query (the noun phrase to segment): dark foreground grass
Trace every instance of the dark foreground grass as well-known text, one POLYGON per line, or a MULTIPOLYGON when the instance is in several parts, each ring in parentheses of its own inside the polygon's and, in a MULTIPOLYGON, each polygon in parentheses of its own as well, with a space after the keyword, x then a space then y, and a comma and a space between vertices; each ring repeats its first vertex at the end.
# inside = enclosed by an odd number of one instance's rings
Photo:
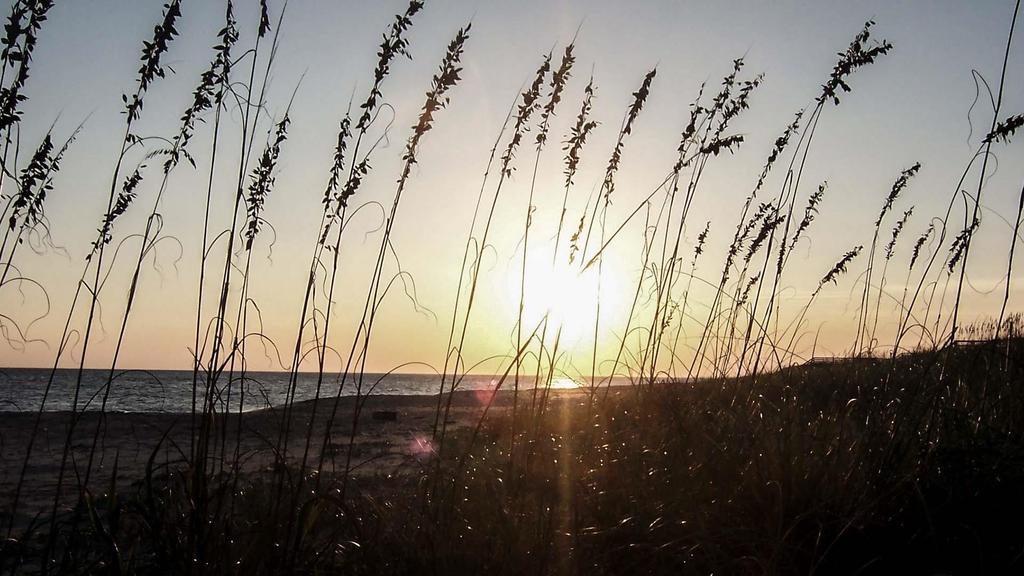
MULTIPOLYGON (((208 520, 199 549, 204 565, 190 562, 190 475, 155 465, 128 489, 88 498, 78 526, 57 523, 74 571, 97 573, 607 574, 716 573, 769 574, 1012 573, 1024 566, 1024 537, 1018 523, 1024 512, 1024 372, 1024 342, 1014 337, 887 359, 858 359, 802 366, 754 378, 663 384, 557 396, 541 415, 520 404, 515 458, 508 458, 510 412, 505 405, 491 413, 474 439, 473 426, 456 430, 442 460, 424 459, 401 474, 360 476, 350 481, 346 498, 339 497, 337 476, 295 478, 295 468, 216 476, 209 482, 208 520), (281 476, 290 490, 303 495, 294 509, 276 495, 281 476)), ((44 535, 4 544, 8 562, 16 552, 23 568, 30 571, 44 535)))
MULTIPOLYGON (((500 433, 473 454, 462 480, 449 489, 457 503, 441 525, 440 551, 413 546, 385 546, 414 552, 408 563, 426 571, 521 573, 877 573, 1007 573, 1021 569, 1024 541, 1018 522, 1024 507, 1024 438, 1021 434, 1021 342, 1000 341, 883 361, 869 360, 801 367, 759 378, 625 390, 600 403, 591 419, 581 407, 549 412, 531 443, 533 458, 516 463, 510 474, 501 466, 500 433)), ((418 527, 402 523, 395 533, 416 532, 418 527)))

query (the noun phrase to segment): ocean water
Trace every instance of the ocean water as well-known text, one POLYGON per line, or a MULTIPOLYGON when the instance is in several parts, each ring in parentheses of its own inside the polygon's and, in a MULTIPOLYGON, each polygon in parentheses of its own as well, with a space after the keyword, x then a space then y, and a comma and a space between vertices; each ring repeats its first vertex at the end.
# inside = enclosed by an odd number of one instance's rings
MULTIPOLYGON (((116 412, 142 412, 187 413, 192 408, 193 371, 144 370, 130 370, 116 373, 109 391, 105 410, 116 412)), ((0 412, 38 411, 52 373, 50 369, 13 368, 0 370, 0 412)), ((289 375, 283 372, 249 372, 243 382, 233 381, 229 399, 225 388, 219 402, 229 401, 232 411, 238 411, 240 396, 245 411, 283 405, 287 394, 289 375)), ((378 395, 431 395, 439 393, 440 377, 434 374, 365 374, 363 378, 363 392, 378 395)), ((47 412, 71 410, 74 404, 78 370, 62 369, 55 372, 44 408, 47 412)), ((79 410, 100 410, 106 390, 108 370, 84 370, 77 405, 79 410)), ((300 401, 315 398, 317 378, 316 373, 300 373, 296 385, 296 399, 300 401)), ((501 378, 487 375, 469 375, 459 386, 459 390, 492 390, 501 378)), ((333 397, 338 393, 340 380, 338 374, 326 374, 321 387, 320 397, 333 397)), ((576 387, 577 383, 566 377, 553 381, 553 387, 564 388, 576 387)), ((350 378, 341 390, 342 395, 355 395, 356 389, 350 378)), ((224 389, 228 379, 223 376, 217 386, 224 389)), ((531 388, 532 384, 521 379, 520 388, 531 388)), ((202 383, 201 379, 198 403, 202 402, 202 383)), ((507 380, 502 388, 511 388, 511 380, 507 380)))

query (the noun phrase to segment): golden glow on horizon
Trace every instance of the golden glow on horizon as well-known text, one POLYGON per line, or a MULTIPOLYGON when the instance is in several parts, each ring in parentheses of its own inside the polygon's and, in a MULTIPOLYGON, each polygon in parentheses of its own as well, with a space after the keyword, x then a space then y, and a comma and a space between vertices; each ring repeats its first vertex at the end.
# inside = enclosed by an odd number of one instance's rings
POLYGON ((556 377, 552 379, 550 387, 553 389, 576 389, 581 387, 575 380, 565 377, 556 377))
MULTIPOLYGON (((646 233, 640 212, 610 245, 603 264, 596 362, 592 362, 598 301, 596 266, 578 278, 579 259, 568 264, 568 236, 599 194, 620 119, 646 69, 659 64, 651 95, 625 143, 607 223, 613 230, 638 206, 675 162, 679 134, 689 119, 688 104, 704 81, 715 83, 746 53, 748 73, 768 73, 737 131, 745 136, 743 146, 715 160, 704 174, 684 231, 685 273, 697 234, 707 220, 713 224, 685 308, 671 318, 677 365, 687 366, 700 341, 738 211, 784 124, 816 94, 848 38, 869 16, 878 20, 878 34, 898 42, 891 59, 856 77, 855 91, 822 122, 803 181, 830 183, 823 208, 787 266, 771 324, 793 321, 836 256, 870 239, 871 226, 894 174, 918 159, 925 165, 905 200, 917 206, 893 261, 909 258, 911 239, 946 209, 945 190, 955 183, 966 157, 967 112, 976 93, 971 68, 997 66, 991 38, 1005 35, 1006 8, 1000 3, 964 3, 922 15, 912 4, 873 0, 865 3, 805 4, 745 3, 741 18, 728 18, 716 3, 535 2, 481 5, 465 57, 463 79, 425 142, 403 202, 384 275, 401 273, 383 305, 365 368, 381 373, 415 360, 442 369, 456 294, 466 229, 472 225, 482 175, 506 114, 548 49, 557 65, 561 49, 575 36, 577 62, 550 125, 548 146, 536 161, 532 126, 505 182, 484 256, 461 361, 476 374, 503 373, 516 342, 525 203, 533 203, 522 328, 524 339, 550 309, 543 350, 551 351, 560 327, 558 371, 574 375, 620 371, 630 352, 645 346, 653 319, 650 277, 631 318, 646 233), (564 142, 575 121, 590 75, 598 88, 591 119, 600 123, 588 137, 567 203, 556 266, 552 263, 553 242, 563 206, 564 142), (706 22, 677 35, 679 22, 706 22)), ((25 346, 0 345, 3 366, 52 366, 88 251, 103 213, 124 119, 120 94, 135 82, 139 39, 160 11, 158 4, 100 1, 64 4, 52 12, 31 83, 31 100, 20 123, 24 142, 36 143, 61 111, 53 134, 63 139, 82 118, 89 121, 68 152, 47 203, 47 227, 62 250, 17 249, 17 275, 31 280, 4 286, 0 309, 27 330, 25 346), (132 33, 100 34, 108 28, 132 33)), ((289 134, 265 211, 269 227, 252 253, 249 369, 287 370, 322 205, 320 195, 349 97, 362 98, 380 40, 397 6, 384 3, 356 3, 345 34, 338 34, 335 10, 307 1, 291 5, 255 151, 263 146, 262 131, 283 112, 300 77, 289 134)), ((397 59, 383 92, 387 107, 367 138, 380 140, 341 248, 326 362, 332 372, 342 370, 359 325, 381 233, 376 202, 390 203, 402 164, 401 143, 418 117, 424 91, 454 27, 472 12, 453 4, 425 9, 414 26, 414 60, 397 59)), ((198 167, 176 170, 160 206, 164 238, 148 253, 117 364, 119 368, 191 369, 203 235, 202 197, 211 175, 213 121, 205 123, 189 146, 198 167)), ((208 59, 212 28, 188 24, 170 49, 176 72, 159 83, 145 109, 145 131, 173 130, 208 59)), ((857 304, 848 295, 863 286, 859 259, 844 284, 827 286, 807 313, 794 345, 800 355, 843 354, 857 325, 857 304)), ((965 319, 990 315, 1001 306, 1005 253, 1013 228, 994 222, 973 239, 968 278, 975 287, 961 305, 965 319)), ((104 283, 85 366, 109 369, 131 279, 131 254, 121 254, 104 283)), ((236 161, 235 147, 222 148, 212 177, 211 230, 226 230, 232 222, 238 173, 218 166, 236 161)), ((1024 163, 1006 163, 986 179, 987 210, 1013 215, 1024 163)), ((226 240, 217 235, 205 269, 202 324, 217 316, 226 240)), ((118 222, 113 245, 142 233, 159 178, 146 178, 132 208, 118 222)), ((897 305, 902 287, 890 280, 882 290, 878 341, 890 341, 902 317, 897 305)), ((77 367, 88 314, 80 299, 62 366, 77 367)), ((223 12, 212 3, 194 3, 188 14, 190 23, 223 21, 223 12)), ((242 135, 236 102, 231 104, 232 121, 221 123, 220 142, 237 142, 242 135)), ((1020 269, 1014 269, 1008 310, 1020 309, 1024 300, 1020 269)), ((237 318, 241 282, 232 281, 228 316, 237 318)), ((1010 90, 1004 108, 1012 112, 1023 108, 1020 92, 1010 90)), ((767 191, 785 183, 785 171, 774 171, 765 185, 767 191)), ((914 318, 926 317, 930 301, 920 300, 914 318)), ((523 359, 533 367, 538 349, 535 342, 523 359)), ((310 335, 324 325, 320 316, 306 324, 310 335)), ((301 368, 314 371, 316 354, 309 353, 301 368)), ((491 178, 484 199, 497 192, 491 178)))

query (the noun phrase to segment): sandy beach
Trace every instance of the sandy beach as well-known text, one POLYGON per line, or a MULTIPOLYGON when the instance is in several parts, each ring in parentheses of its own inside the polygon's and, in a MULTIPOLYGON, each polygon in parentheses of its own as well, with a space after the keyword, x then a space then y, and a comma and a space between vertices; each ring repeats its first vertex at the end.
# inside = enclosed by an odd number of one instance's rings
MULTIPOLYGON (((363 478, 416 473, 419 463, 430 458, 433 450, 431 436, 438 400, 438 396, 381 395, 363 397, 352 453, 352 474, 363 478)), ((116 461, 118 491, 128 490, 143 479, 151 457, 156 471, 183 465, 190 449, 190 414, 109 413, 104 416, 90 486, 94 493, 108 492, 116 461)), ((38 513, 45 513, 52 504, 65 439, 72 416, 70 412, 44 412, 27 471, 16 523, 28 522, 38 513)), ((247 476, 270 472, 283 419, 283 409, 268 409, 242 413, 240 436, 237 413, 230 416, 224 431, 230 455, 238 438, 240 471, 247 476)), ((16 485, 37 413, 0 413, 0 499, 8 503, 16 485)), ((292 431, 287 450, 288 464, 298 467, 305 449, 306 431, 313 421, 309 464, 314 468, 324 439, 324 430, 335 403, 334 398, 295 403, 292 413, 292 431)), ((343 472, 356 404, 355 397, 341 397, 327 447, 324 473, 343 472)), ((491 394, 479 391, 459 391, 453 395, 447 426, 454 433, 476 425, 491 394)), ((83 470, 100 416, 95 412, 86 412, 76 426, 70 461, 83 470)), ((498 416, 511 407, 513 392, 501 390, 494 399, 487 417, 498 416)), ((73 471, 64 481, 64 507, 73 504, 78 489, 73 471)), ((581 390, 554 390, 549 399, 553 403, 585 398, 581 390)), ((520 401, 530 402, 531 391, 520 392, 520 401)))

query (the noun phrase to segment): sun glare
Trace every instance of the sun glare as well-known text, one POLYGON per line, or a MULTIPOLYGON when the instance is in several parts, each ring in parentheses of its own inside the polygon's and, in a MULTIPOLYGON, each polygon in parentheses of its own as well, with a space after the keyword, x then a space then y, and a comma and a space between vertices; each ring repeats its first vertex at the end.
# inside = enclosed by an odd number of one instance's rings
POLYGON ((579 383, 572 379, 567 377, 556 377, 552 379, 550 384, 550 388, 555 389, 575 389, 581 387, 579 383))
POLYGON ((599 283, 596 266, 581 274, 578 265, 562 261, 553 264, 547 252, 537 250, 536 255, 527 256, 525 285, 521 287, 521 260, 509 272, 507 280, 507 301, 513 318, 517 317, 521 288, 524 294, 523 309, 523 326, 528 332, 548 315, 548 346, 553 342, 553 334, 560 332, 559 348, 568 350, 581 345, 592 346, 595 321, 598 317, 598 302, 601 302, 600 317, 603 324, 614 311, 611 306, 620 304, 621 298, 617 298, 618 284, 606 268, 599 283))

